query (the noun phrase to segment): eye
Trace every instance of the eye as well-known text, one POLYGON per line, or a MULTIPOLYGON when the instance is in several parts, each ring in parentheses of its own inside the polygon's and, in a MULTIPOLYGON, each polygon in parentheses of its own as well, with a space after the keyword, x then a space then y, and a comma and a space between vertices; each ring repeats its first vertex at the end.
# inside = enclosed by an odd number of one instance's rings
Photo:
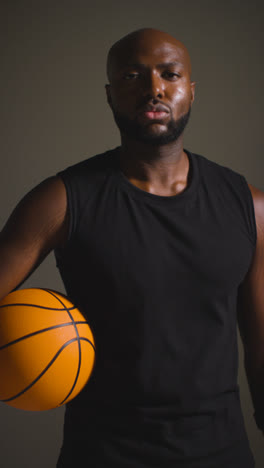
POLYGON ((162 77, 163 77, 170 80, 174 81, 178 79, 180 76, 180 74, 176 72, 172 72, 167 70, 162 73, 162 77))
POLYGON ((139 75, 139 73, 135 72, 128 72, 130 73, 125 73, 124 75, 124 79, 127 80, 132 80, 138 77, 139 75))

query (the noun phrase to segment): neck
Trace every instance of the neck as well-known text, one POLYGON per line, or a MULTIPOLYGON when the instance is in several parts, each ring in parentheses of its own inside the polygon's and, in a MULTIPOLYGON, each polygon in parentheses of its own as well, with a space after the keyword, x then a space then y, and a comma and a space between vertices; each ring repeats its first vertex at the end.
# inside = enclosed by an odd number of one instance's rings
POLYGON ((122 142, 119 155, 121 170, 131 183, 144 190, 153 194, 171 196, 179 193, 185 189, 187 185, 189 166, 189 161, 187 156, 183 149, 183 139, 181 136, 177 141, 169 144, 160 146, 147 144, 122 138, 122 142))

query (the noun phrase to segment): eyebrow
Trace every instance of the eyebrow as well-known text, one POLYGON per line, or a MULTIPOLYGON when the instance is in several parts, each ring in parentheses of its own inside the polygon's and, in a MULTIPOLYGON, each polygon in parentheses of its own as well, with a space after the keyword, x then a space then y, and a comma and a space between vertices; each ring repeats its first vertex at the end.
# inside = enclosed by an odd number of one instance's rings
MULTIPOLYGON (((183 67, 183 65, 182 63, 177 61, 172 61, 174 62, 168 62, 155 65, 159 68, 165 68, 175 66, 179 66, 183 67)), ((142 69, 149 68, 145 65, 140 63, 129 63, 124 66, 126 67, 131 67, 140 68, 144 68, 142 69)))
POLYGON ((172 61, 174 62, 168 62, 156 65, 160 68, 164 68, 172 66, 181 66, 182 68, 183 64, 182 63, 177 61, 172 61))

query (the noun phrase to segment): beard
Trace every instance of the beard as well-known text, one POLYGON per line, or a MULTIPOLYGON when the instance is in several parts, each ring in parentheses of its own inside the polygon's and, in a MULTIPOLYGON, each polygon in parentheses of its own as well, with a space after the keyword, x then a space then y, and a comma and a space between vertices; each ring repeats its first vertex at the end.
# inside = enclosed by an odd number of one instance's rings
MULTIPOLYGON (((144 126, 136 121, 132 120, 128 117, 114 110, 113 111, 114 118, 117 125, 121 133, 137 141, 154 145, 164 145, 168 144, 177 140, 183 132, 189 120, 191 112, 191 106, 187 113, 178 119, 177 120, 171 119, 167 125, 167 130, 161 134, 155 134, 150 132, 151 123, 144 126)), ((158 124, 158 121, 154 122, 158 124)))

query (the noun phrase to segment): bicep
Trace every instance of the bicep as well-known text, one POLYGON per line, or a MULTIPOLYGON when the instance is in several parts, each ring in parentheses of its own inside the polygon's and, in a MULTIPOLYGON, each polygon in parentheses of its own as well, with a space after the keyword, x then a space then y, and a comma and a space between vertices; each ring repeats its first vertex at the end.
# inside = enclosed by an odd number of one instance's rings
POLYGON ((67 216, 67 200, 65 188, 62 180, 58 177, 54 177, 44 181, 25 196, 14 210, 0 234, 0 298, 7 294, 25 279, 46 256, 54 248, 63 245, 66 241, 68 225, 67 216))
POLYGON ((255 365, 261 365, 264 361, 264 194, 258 190, 250 186, 252 192, 255 210, 257 233, 257 241, 254 255, 250 269, 243 283, 240 288, 238 298, 238 321, 241 337, 244 345, 245 357, 251 358, 255 365))
POLYGON ((264 408, 263 403, 264 381, 264 194, 256 189, 250 187, 253 197, 256 218, 257 236, 257 240, 255 252, 251 267, 243 283, 240 288, 238 298, 238 323, 244 347, 244 363, 249 386, 255 411, 255 418, 258 426, 262 431, 264 428, 264 408))

